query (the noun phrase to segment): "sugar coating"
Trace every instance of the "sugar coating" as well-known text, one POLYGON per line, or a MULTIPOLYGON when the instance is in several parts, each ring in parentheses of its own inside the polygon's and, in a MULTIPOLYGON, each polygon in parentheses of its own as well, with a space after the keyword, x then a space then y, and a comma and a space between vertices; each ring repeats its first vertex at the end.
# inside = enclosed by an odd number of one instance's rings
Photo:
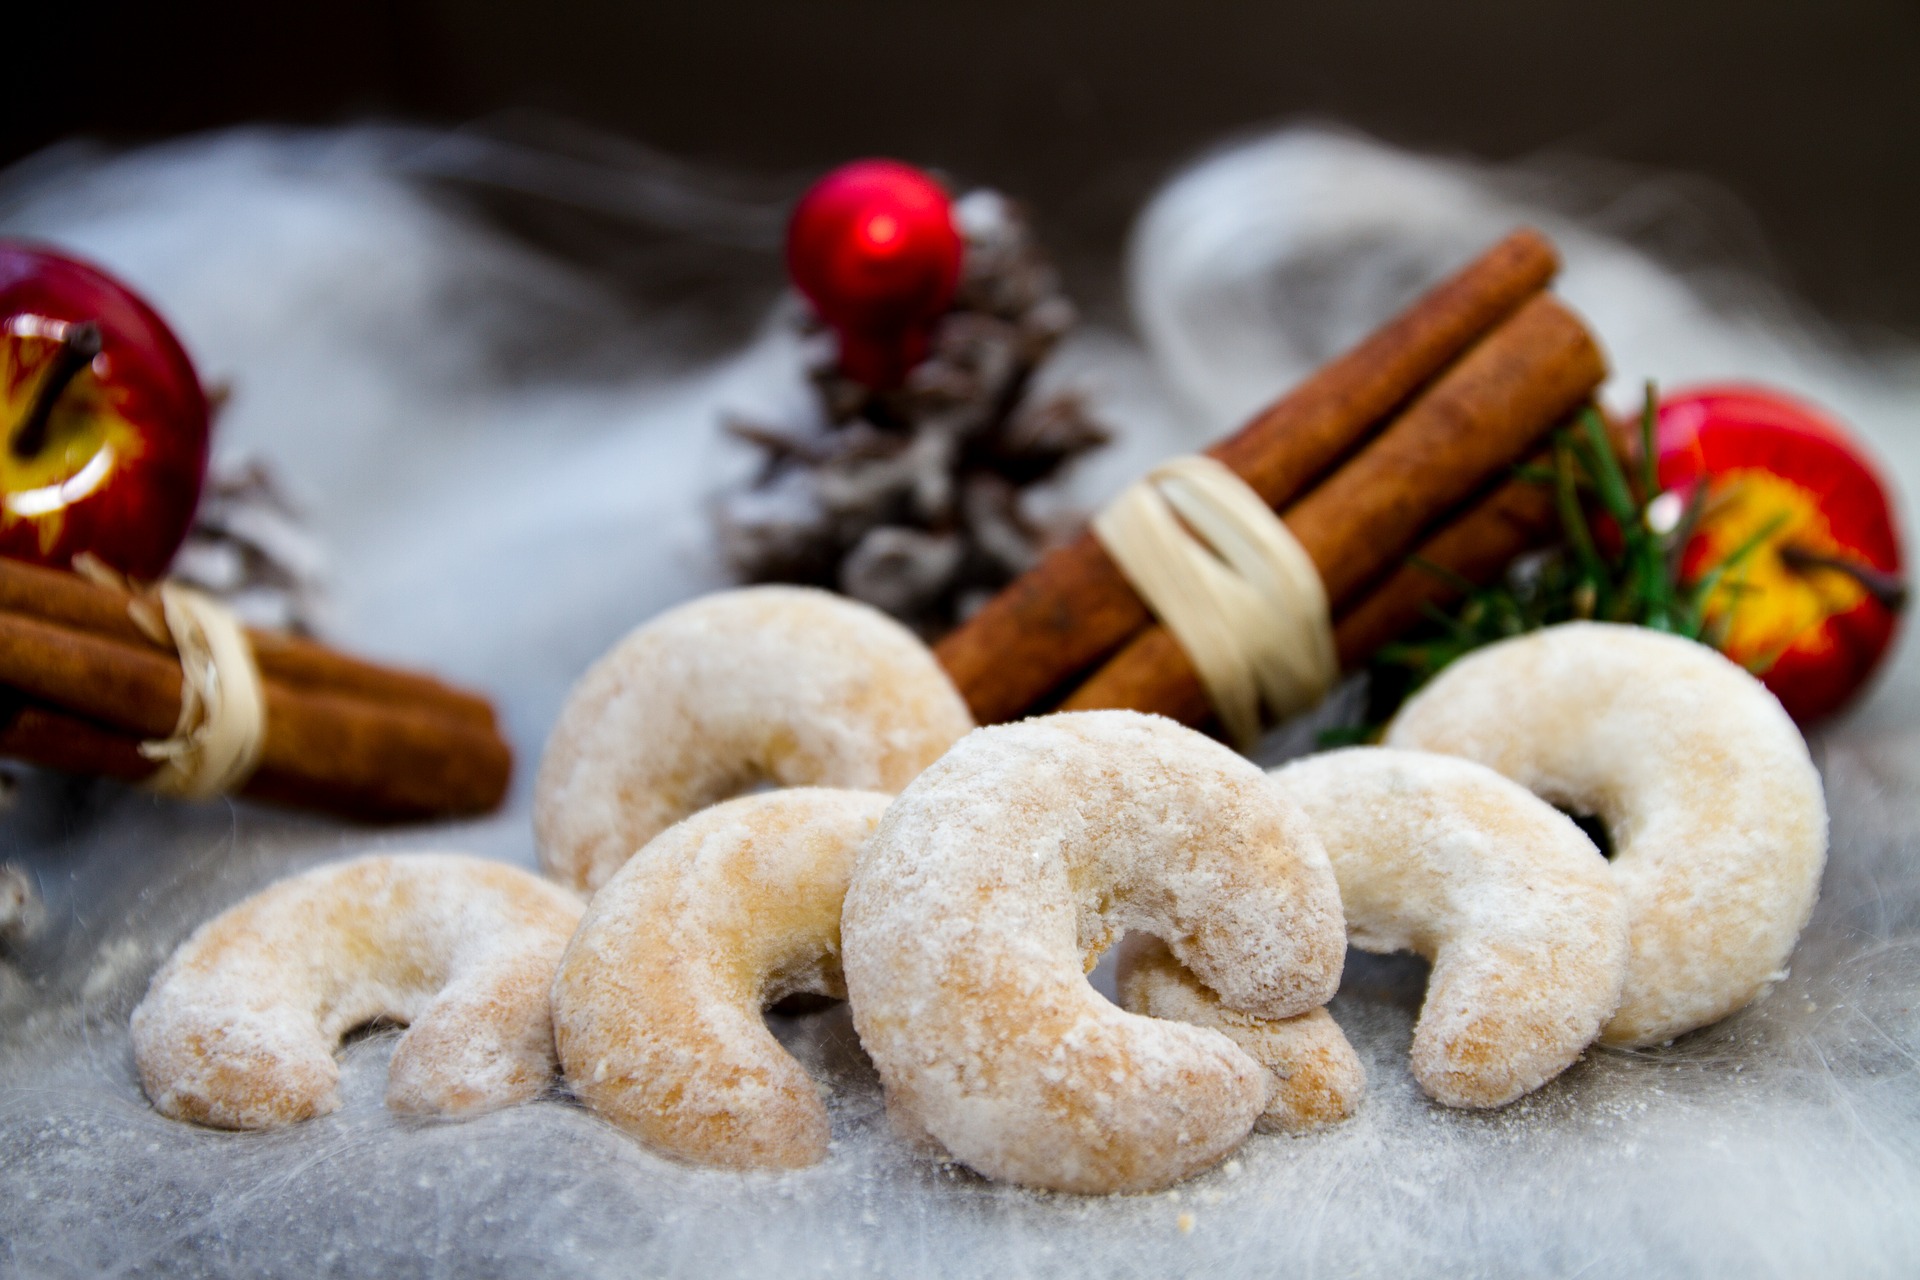
POLYGON ((1162 940, 1137 934, 1122 943, 1115 979, 1121 1006, 1133 1013, 1195 1024, 1220 1031, 1268 1071, 1272 1079, 1272 1094, 1253 1127, 1263 1132, 1302 1133, 1317 1130, 1351 1117, 1365 1092, 1365 1072, 1357 1054, 1325 1008, 1317 1008, 1283 1019, 1264 1019, 1229 1009, 1180 963, 1162 940))
POLYGON ((1519 785, 1470 760, 1413 751, 1362 746, 1311 757, 1272 772, 1273 783, 1306 811, 1325 844, 1339 883, 1351 945, 1370 952, 1413 951, 1433 964, 1411 1049, 1411 1071, 1429 1097, 1452 1107, 1497 1107, 1538 1088, 1575 1062, 1619 1004, 1629 948, 1625 903, 1602 855, 1570 819, 1519 785))
POLYGON ((827 1112, 807 1072, 771 1035, 761 1015, 766 1005, 793 993, 844 996, 840 965, 840 913, 855 855, 872 833, 891 797, 883 793, 800 788, 747 796, 711 807, 656 836, 597 892, 561 963, 552 994, 555 1036, 566 1082, 588 1106, 657 1149, 694 1162, 754 1169, 800 1168, 823 1159, 830 1139, 827 1112))
POLYGON ((669 825, 762 782, 896 792, 974 726, 968 708, 928 649, 906 628, 872 608, 814 589, 766 586, 718 593, 671 610, 634 630, 589 669, 572 690, 547 744, 536 784, 534 822, 542 868, 564 883, 589 891, 605 883, 634 852, 669 825))
POLYGON ((1219 744, 1163 718, 1104 710, 1045 717, 973 732, 899 794, 856 866, 843 914, 844 970, 856 1028, 889 1093, 889 1107, 985 1176, 1034 1186, 1092 1193, 1153 1190, 1208 1166, 1241 1141, 1267 1103, 1272 1077, 1220 1031, 1126 1013, 1101 997, 1084 978, 1098 954, 1128 930, 1157 934, 1229 1007, 1278 1019, 1307 1011, 1332 997, 1345 953, 1338 889, 1320 843, 1302 814, 1268 785, 1261 771, 1219 744))
POLYGON ((549 1086, 555 1066, 547 988, 583 906, 574 894, 517 868, 450 852, 363 857, 280 881, 200 926, 157 973, 130 1021, 135 1061, 145 1092, 162 1115, 231 1129, 264 1129, 293 1123, 337 1109, 335 1049, 346 1032, 380 1018, 407 1025, 390 1062, 386 1103, 395 1111, 448 1116, 474 1114, 536 1097, 549 1086))
POLYGON ((1816 899, 1826 854, 1828 822, 1822 786, 1803 739, 1774 696, 1746 671, 1705 646, 1674 636, 1617 624, 1573 623, 1499 642, 1456 662, 1404 707, 1386 733, 1387 744, 1459 755, 1478 760, 1563 808, 1597 815, 1606 823, 1614 848, 1610 869, 1627 903, 1632 948, 1620 1007, 1599 1038, 1617 1046, 1655 1044, 1718 1020, 1747 1004, 1780 977, 1816 899))

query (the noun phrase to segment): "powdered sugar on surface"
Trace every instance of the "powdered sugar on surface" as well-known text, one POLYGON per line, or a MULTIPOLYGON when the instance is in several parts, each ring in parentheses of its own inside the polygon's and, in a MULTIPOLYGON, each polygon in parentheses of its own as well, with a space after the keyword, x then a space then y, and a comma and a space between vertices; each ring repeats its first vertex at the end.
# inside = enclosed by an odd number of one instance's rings
MULTIPOLYGON (((119 790, 29 780, 0 832, 46 900, 47 926, 0 966, 0 1269, 38 1277, 335 1275, 1166 1277, 1170 1275, 1907 1275, 1920 1268, 1920 847, 1920 673, 1910 629, 1878 690, 1813 744, 1834 821, 1822 892, 1785 974, 1755 1005, 1669 1047, 1595 1051, 1538 1092, 1491 1113, 1432 1105, 1405 1069, 1426 975, 1417 961, 1350 953, 1333 1012, 1364 1063, 1371 1087, 1353 1120, 1301 1138, 1255 1134, 1209 1172, 1155 1196, 1087 1197, 1027 1192, 930 1160, 894 1136, 845 1007, 771 1025, 827 1094, 833 1146, 820 1166, 777 1176, 694 1169, 661 1157, 558 1096, 455 1124, 405 1119, 383 1105, 393 1032, 351 1041, 342 1055, 339 1111, 274 1133, 219 1133, 158 1117, 140 1093, 125 1028, 151 974, 199 923, 284 875, 375 849, 456 847, 531 868, 531 770, 571 683, 626 631, 722 581, 706 540, 705 498, 750 465, 714 428, 728 407, 774 418, 808 394, 780 325, 701 365, 663 359, 651 337, 707 314, 724 292, 623 313, 596 286, 455 217, 401 176, 442 139, 352 133, 228 135, 108 160, 73 155, 0 185, 5 229, 64 240, 155 296, 207 373, 238 384, 220 435, 278 466, 336 555, 337 640, 483 688, 497 698, 522 767, 500 816, 426 830, 367 831, 251 806, 169 804, 119 790), (552 346, 619 356, 583 372, 535 359, 552 346)), ((1864 431, 1904 495, 1920 492, 1920 362, 1906 347, 1862 355, 1728 275, 1665 263, 1616 237, 1675 207, 1644 181, 1576 214, 1533 172, 1474 169, 1303 130, 1215 158, 1279 201, 1216 201, 1216 244, 1249 249, 1248 222, 1266 226, 1249 287, 1292 341, 1200 342, 1216 358, 1199 384, 1168 376, 1123 332, 1083 330, 1044 373, 1085 388, 1124 439, 1075 475, 1079 501, 1098 502, 1160 458, 1230 430, 1242 405, 1209 407, 1204 387, 1256 398, 1282 386, 1520 219, 1548 227, 1568 255, 1564 292, 1605 338, 1626 403, 1639 379, 1766 378, 1803 391, 1864 431)))

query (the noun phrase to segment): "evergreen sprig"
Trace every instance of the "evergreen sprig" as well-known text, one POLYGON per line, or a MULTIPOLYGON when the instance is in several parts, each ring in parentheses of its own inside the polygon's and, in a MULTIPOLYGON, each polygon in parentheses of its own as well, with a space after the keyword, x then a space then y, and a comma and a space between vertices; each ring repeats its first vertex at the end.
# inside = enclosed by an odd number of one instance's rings
POLYGON ((1428 608, 1430 626, 1413 639, 1384 646, 1372 660, 1367 726, 1328 735, 1330 740, 1357 741, 1370 737, 1414 690, 1466 653, 1496 641, 1563 622, 1593 619, 1638 625, 1717 645, 1723 621, 1708 614, 1707 605, 1716 592, 1740 591, 1743 568, 1753 552, 1777 531, 1784 513, 1702 572, 1687 575, 1683 555, 1704 514, 1708 486, 1699 483, 1688 494, 1662 493, 1657 478, 1656 390, 1649 382, 1639 425, 1638 459, 1631 477, 1598 410, 1590 406, 1552 437, 1550 465, 1521 468, 1522 477, 1552 486, 1561 526, 1559 543, 1516 560, 1500 583, 1478 588, 1439 567, 1416 560, 1415 565, 1453 581, 1465 595, 1451 611, 1428 608))

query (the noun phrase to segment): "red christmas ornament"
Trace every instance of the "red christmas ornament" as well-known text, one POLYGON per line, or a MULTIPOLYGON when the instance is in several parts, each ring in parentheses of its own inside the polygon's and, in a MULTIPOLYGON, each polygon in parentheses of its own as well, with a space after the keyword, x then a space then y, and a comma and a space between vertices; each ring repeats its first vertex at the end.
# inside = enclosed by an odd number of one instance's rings
POLYGON ((895 161, 875 159, 848 163, 825 176, 801 198, 791 219, 787 242, 788 270, 795 285, 839 338, 840 368, 847 377, 875 389, 894 388, 927 353, 932 324, 950 306, 959 278, 964 245, 953 224, 951 202, 945 190, 925 172, 895 161))
POLYGON ((1732 659, 1753 668, 1796 720, 1806 725, 1848 704, 1885 656, 1905 597, 1901 546, 1885 483, 1869 453, 1842 426, 1808 404, 1771 389, 1746 384, 1691 388, 1662 398, 1658 413, 1659 483, 1684 494, 1703 482, 1709 486, 1705 517, 1684 554, 1683 571, 1694 576, 1746 546, 1746 556, 1707 604, 1726 629, 1720 646, 1732 659))

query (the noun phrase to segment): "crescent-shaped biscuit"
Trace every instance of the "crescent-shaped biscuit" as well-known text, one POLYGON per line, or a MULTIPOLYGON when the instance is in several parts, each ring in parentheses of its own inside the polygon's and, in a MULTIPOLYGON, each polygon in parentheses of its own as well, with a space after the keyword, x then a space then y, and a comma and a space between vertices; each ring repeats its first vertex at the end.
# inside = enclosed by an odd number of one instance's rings
POLYGON ((555 1036, 567 1083, 588 1106, 657 1149, 694 1162, 752 1169, 797 1169, 822 1159, 829 1141, 828 1115, 812 1080, 767 1029, 761 1011, 788 994, 844 995, 839 959, 841 906, 854 860, 891 800, 884 793, 798 788, 743 797, 705 809, 654 838, 597 892, 561 963, 552 992, 555 1036))
POLYGON ((381 1019, 409 1025, 391 1055, 386 1103, 397 1111, 455 1117, 538 1097, 553 1079, 554 1058, 548 992, 556 966, 583 908, 576 896, 518 868, 457 854, 372 856, 316 869, 270 886, 199 927, 157 973, 131 1021, 134 1056, 144 1089, 160 1113, 225 1129, 260 1129, 294 1123, 338 1108, 336 1048, 348 1030, 381 1019))
POLYGON ((1365 1071, 1356 1053, 1325 1007, 1281 1019, 1264 1019, 1229 1009, 1187 970, 1160 939, 1136 934, 1121 944, 1115 981, 1122 1008, 1150 1017, 1191 1023, 1222 1032, 1269 1072, 1273 1079, 1272 1094, 1254 1127, 1258 1131, 1295 1134, 1313 1131, 1351 1117, 1365 1090, 1365 1071))
POLYGON ((1274 784, 1306 812, 1324 843, 1339 883, 1351 945, 1370 952, 1413 951, 1433 965, 1411 1048, 1412 1073, 1430 1098, 1455 1107, 1497 1107, 1534 1090, 1573 1064, 1619 1003, 1629 949, 1625 906, 1604 859, 1571 820, 1528 791, 1491 770, 1458 757, 1362 746, 1310 757, 1273 771, 1274 784))
POLYGON ((1133 1015, 1104 1000, 1084 978, 1092 959, 1129 929, 1156 934, 1228 1007, 1278 1019, 1322 1005, 1337 987, 1345 935, 1333 875, 1311 826, 1256 768, 1216 742, 1165 719, 1119 711, 1050 716, 977 731, 960 742, 896 798, 856 867, 843 916, 845 974, 856 1027, 890 1094, 889 1100, 962 1162, 991 1177, 1060 1190, 1101 1193, 1162 1187, 1212 1163, 1243 1138, 1266 1105, 1273 1078, 1217 1030, 1133 1015))
POLYGON ((590 668, 572 690, 548 742, 536 781, 534 823, 541 865, 553 878, 587 892, 604 883, 637 849, 676 821, 763 782, 896 792, 974 725, 966 705, 925 645, 898 623, 869 607, 816 589, 756 587, 710 595, 669 611, 634 630, 590 668))
POLYGON ((1772 694, 1744 669, 1694 641, 1633 626, 1574 622, 1499 642, 1455 662, 1403 707, 1386 734, 1386 744, 1463 756, 1489 766, 1564 809, 1599 816, 1614 843, 1610 869, 1626 900, 1632 950, 1620 1007, 1601 1033, 1602 1042, 1620 1045, 1656 1044, 1717 1020, 1747 1004, 1780 977, 1816 899, 1827 847, 1827 815, 1821 783, 1801 735, 1772 694))

